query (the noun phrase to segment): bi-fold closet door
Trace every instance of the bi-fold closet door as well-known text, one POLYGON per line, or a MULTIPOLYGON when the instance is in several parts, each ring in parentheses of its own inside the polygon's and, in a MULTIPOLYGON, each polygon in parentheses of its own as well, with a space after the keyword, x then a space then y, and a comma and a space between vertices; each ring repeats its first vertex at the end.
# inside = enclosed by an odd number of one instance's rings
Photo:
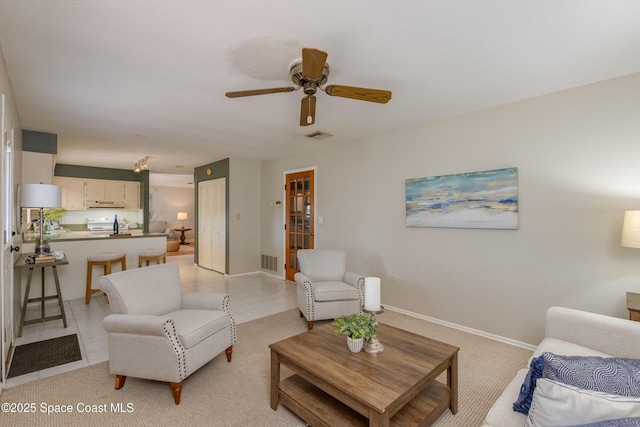
POLYGON ((221 273, 226 273, 225 269, 226 261, 226 177, 198 182, 198 265, 205 268, 217 271, 221 273))

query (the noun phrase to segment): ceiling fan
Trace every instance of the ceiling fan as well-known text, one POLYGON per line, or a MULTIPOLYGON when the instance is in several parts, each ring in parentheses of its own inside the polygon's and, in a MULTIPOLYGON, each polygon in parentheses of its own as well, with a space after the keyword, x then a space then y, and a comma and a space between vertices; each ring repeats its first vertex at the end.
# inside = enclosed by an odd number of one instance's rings
POLYGON ((316 98, 315 94, 318 88, 329 95, 358 100, 381 103, 387 103, 391 98, 392 92, 385 90, 373 89, 339 85, 331 85, 324 87, 328 79, 330 68, 326 61, 328 54, 321 50, 310 48, 302 48, 302 59, 293 63, 290 68, 291 81, 297 86, 228 92, 224 95, 230 98, 269 94, 290 92, 302 89, 306 96, 302 99, 300 119, 300 126, 308 126, 315 123, 316 98))

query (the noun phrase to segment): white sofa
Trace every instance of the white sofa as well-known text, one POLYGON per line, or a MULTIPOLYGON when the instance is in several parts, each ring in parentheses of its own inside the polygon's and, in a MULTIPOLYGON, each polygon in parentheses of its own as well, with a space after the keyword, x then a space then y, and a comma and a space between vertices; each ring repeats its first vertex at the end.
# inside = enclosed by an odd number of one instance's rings
MULTIPOLYGON (((624 319, 560 307, 551 307, 546 314, 545 329, 545 337, 534 352, 532 358, 540 356, 544 351, 567 356, 587 356, 620 357, 640 359, 640 323, 624 319)), ((505 427, 524 426, 527 420, 527 416, 513 410, 513 404, 517 399, 522 385, 529 369, 528 363, 514 378, 494 404, 487 414, 484 423, 483 427, 505 427)))

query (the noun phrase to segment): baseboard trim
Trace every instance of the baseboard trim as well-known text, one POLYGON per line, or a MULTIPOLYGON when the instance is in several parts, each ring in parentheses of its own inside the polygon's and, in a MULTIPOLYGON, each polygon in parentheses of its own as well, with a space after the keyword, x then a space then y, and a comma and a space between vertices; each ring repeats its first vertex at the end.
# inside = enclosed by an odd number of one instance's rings
POLYGON ((228 274, 227 276, 231 278, 234 277, 238 277, 250 275, 261 274, 261 273, 264 274, 260 271, 253 271, 251 272, 240 273, 234 274, 228 274))
POLYGON ((470 333, 507 344, 512 345, 534 351, 537 347, 537 346, 526 343, 479 330, 450 322, 413 312, 396 307, 390 306, 385 304, 383 308, 413 317, 438 324, 455 329, 470 333))

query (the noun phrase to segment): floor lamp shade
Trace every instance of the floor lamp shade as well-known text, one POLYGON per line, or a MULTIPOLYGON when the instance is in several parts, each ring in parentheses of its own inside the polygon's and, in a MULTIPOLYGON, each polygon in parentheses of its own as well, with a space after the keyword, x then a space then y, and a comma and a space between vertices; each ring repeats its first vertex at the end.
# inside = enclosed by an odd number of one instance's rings
POLYGON ((20 193, 21 201, 21 207, 44 208, 52 208, 61 207, 61 187, 56 185, 40 184, 22 184, 20 193))
POLYGON ((626 211, 624 216, 623 229, 622 231, 621 246, 625 247, 636 248, 640 248, 640 211, 626 211))

